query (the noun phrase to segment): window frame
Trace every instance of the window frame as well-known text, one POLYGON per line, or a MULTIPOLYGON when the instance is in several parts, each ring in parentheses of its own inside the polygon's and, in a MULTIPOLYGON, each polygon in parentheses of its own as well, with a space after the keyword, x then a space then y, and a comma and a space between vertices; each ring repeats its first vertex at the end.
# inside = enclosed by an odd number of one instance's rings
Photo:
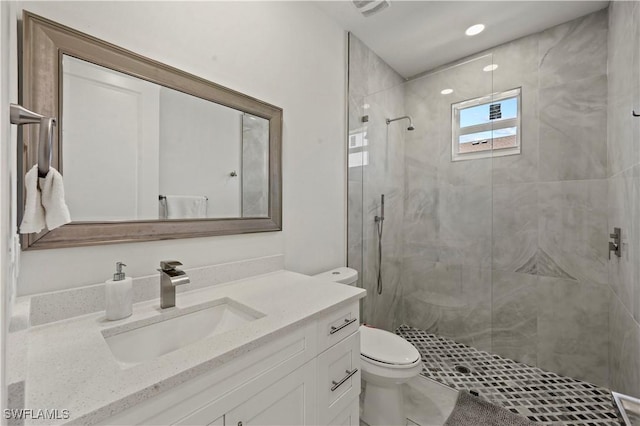
POLYGON ((521 154, 521 123, 522 93, 521 86, 513 89, 500 92, 496 92, 489 95, 460 102, 451 104, 452 130, 451 148, 452 152, 452 161, 456 161, 521 154), (493 149, 493 135, 491 149, 466 153, 459 153, 460 141, 459 143, 460 136, 485 131, 496 131, 495 122, 501 123, 497 129, 516 127, 516 145, 513 147, 493 149), (468 108, 485 104, 495 103, 509 98, 517 98, 517 115, 515 118, 500 120, 492 120, 488 122, 465 127, 464 130, 460 127, 460 111, 468 108))

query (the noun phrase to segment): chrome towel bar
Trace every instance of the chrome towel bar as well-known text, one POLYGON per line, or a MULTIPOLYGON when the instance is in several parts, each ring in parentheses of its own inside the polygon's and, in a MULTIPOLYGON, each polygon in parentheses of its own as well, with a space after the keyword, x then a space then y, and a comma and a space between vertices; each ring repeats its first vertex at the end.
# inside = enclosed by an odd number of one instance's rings
POLYGON ((56 124, 56 119, 51 117, 47 117, 31 111, 20 105, 14 104, 10 104, 10 122, 17 125, 32 124, 40 124, 38 144, 38 160, 37 164, 39 177, 44 178, 49 171, 51 163, 52 148, 53 140, 53 129, 56 124))

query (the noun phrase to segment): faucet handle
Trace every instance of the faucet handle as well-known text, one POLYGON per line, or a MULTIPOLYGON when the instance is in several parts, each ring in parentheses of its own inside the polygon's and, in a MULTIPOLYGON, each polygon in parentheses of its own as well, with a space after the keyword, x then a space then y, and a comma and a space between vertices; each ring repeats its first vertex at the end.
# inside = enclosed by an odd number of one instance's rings
POLYGON ((177 266, 181 266, 182 264, 181 262, 173 260, 168 260, 166 261, 161 261, 160 264, 161 270, 166 271, 175 270, 177 266))

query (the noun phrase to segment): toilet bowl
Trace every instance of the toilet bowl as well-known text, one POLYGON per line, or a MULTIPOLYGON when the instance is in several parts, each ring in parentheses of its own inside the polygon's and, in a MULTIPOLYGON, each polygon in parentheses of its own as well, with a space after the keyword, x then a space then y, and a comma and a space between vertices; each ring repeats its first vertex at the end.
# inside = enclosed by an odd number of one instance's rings
POLYGON ((401 385, 421 373, 422 367, 420 355, 416 348, 404 339, 390 332, 362 325, 360 329, 361 337, 361 365, 362 377, 365 383, 364 403, 362 420, 371 426, 386 425, 406 425, 406 420, 401 385))
MULTIPOLYGON (((422 367, 420 355, 416 348, 403 338, 387 331, 367 326, 361 324, 360 329, 361 353, 360 357, 362 377, 365 385, 362 420, 371 426, 385 426, 406 425, 401 385, 421 373, 422 367)), ((357 271, 350 268, 342 267, 316 275, 315 277, 329 281, 352 285, 357 282, 357 271)))

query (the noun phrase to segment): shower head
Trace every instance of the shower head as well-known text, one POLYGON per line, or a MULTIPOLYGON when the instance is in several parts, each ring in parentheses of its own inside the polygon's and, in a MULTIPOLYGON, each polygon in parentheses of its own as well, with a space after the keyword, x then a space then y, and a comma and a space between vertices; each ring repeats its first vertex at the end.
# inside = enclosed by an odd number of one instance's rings
POLYGON ((415 128, 413 125, 412 119, 411 116, 406 115, 400 117, 391 119, 387 118, 386 120, 386 124, 388 125, 392 122, 404 119, 408 119, 409 121, 409 125, 407 128, 408 131, 412 131, 416 129, 415 128))

